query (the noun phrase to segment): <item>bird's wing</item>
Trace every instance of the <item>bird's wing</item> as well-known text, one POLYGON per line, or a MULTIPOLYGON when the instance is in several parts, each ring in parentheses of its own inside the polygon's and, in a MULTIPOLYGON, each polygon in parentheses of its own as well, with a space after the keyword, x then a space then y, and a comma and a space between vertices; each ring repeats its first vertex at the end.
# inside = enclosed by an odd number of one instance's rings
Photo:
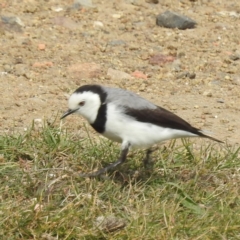
POLYGON ((107 92, 107 96, 106 103, 113 103, 117 105, 125 108, 126 106, 130 108, 137 109, 156 109, 157 107, 156 105, 141 97, 134 93, 123 89, 117 88, 112 88, 106 87, 103 89, 107 92))
POLYGON ((195 134, 200 137, 208 138, 218 142, 223 142, 210 136, 206 135, 199 129, 192 126, 187 122, 180 117, 173 113, 161 107, 157 107, 156 109, 142 109, 140 110, 132 108, 127 107, 126 109, 125 107, 125 113, 133 117, 138 121, 142 122, 151 123, 159 126, 162 127, 174 129, 181 130, 195 134))

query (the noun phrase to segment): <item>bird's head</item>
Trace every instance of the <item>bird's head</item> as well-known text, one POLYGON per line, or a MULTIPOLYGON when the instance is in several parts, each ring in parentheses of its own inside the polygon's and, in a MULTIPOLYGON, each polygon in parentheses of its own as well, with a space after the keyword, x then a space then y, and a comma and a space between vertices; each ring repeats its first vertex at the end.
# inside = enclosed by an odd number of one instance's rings
POLYGON ((68 101, 68 107, 69 109, 62 115, 61 119, 62 119, 73 113, 76 113, 83 116, 83 117, 87 119, 90 124, 94 122, 96 118, 98 113, 98 109, 100 108, 101 104, 101 100, 99 94, 95 92, 89 91, 85 91, 81 92, 76 90, 70 97, 68 101))

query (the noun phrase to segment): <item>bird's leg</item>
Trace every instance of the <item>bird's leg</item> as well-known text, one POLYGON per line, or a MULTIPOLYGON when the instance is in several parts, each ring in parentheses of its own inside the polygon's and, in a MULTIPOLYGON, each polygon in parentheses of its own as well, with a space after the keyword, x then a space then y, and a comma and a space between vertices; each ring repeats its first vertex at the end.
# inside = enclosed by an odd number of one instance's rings
POLYGON ((143 160, 143 164, 145 168, 148 168, 151 163, 152 166, 151 161, 151 154, 159 148, 157 147, 153 148, 151 148, 147 149, 145 158, 143 160))
POLYGON ((107 172, 112 169, 125 162, 126 158, 127 158, 127 154, 129 150, 130 146, 130 143, 123 143, 122 146, 122 150, 120 156, 117 161, 95 172, 84 174, 80 174, 81 177, 96 177, 107 172))

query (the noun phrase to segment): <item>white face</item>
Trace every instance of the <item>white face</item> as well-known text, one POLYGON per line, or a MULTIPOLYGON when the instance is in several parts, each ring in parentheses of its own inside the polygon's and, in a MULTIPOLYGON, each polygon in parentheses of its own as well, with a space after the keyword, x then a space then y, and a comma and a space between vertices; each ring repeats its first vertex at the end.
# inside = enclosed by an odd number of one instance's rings
POLYGON ((101 106, 101 101, 99 95, 95 93, 91 92, 87 91, 89 92, 77 93, 73 93, 70 97, 68 102, 68 106, 70 110, 76 110, 76 113, 82 115, 83 117, 87 119, 90 124, 94 123, 95 120, 97 116, 99 107, 101 106))

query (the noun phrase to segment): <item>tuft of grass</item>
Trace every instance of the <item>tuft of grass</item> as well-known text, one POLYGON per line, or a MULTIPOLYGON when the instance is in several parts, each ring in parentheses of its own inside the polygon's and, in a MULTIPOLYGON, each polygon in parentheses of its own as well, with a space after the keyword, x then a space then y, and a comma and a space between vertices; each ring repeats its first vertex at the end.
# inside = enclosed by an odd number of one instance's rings
POLYGON ((34 126, 24 134, 4 135, 0 136, 0 239, 84 239, 88 240, 101 239, 240 239, 240 156, 240 147, 231 147, 201 140, 197 144, 185 139, 172 141, 166 144, 153 153, 154 166, 149 169, 145 169, 142 162, 144 151, 140 150, 129 154, 128 160, 124 165, 112 172, 101 177, 92 179, 79 177, 77 173, 94 171, 116 160, 119 153, 119 146, 101 138, 95 139, 91 138, 81 139, 57 126, 45 124, 40 130, 34 126), (104 219, 99 225, 99 219, 104 219))

